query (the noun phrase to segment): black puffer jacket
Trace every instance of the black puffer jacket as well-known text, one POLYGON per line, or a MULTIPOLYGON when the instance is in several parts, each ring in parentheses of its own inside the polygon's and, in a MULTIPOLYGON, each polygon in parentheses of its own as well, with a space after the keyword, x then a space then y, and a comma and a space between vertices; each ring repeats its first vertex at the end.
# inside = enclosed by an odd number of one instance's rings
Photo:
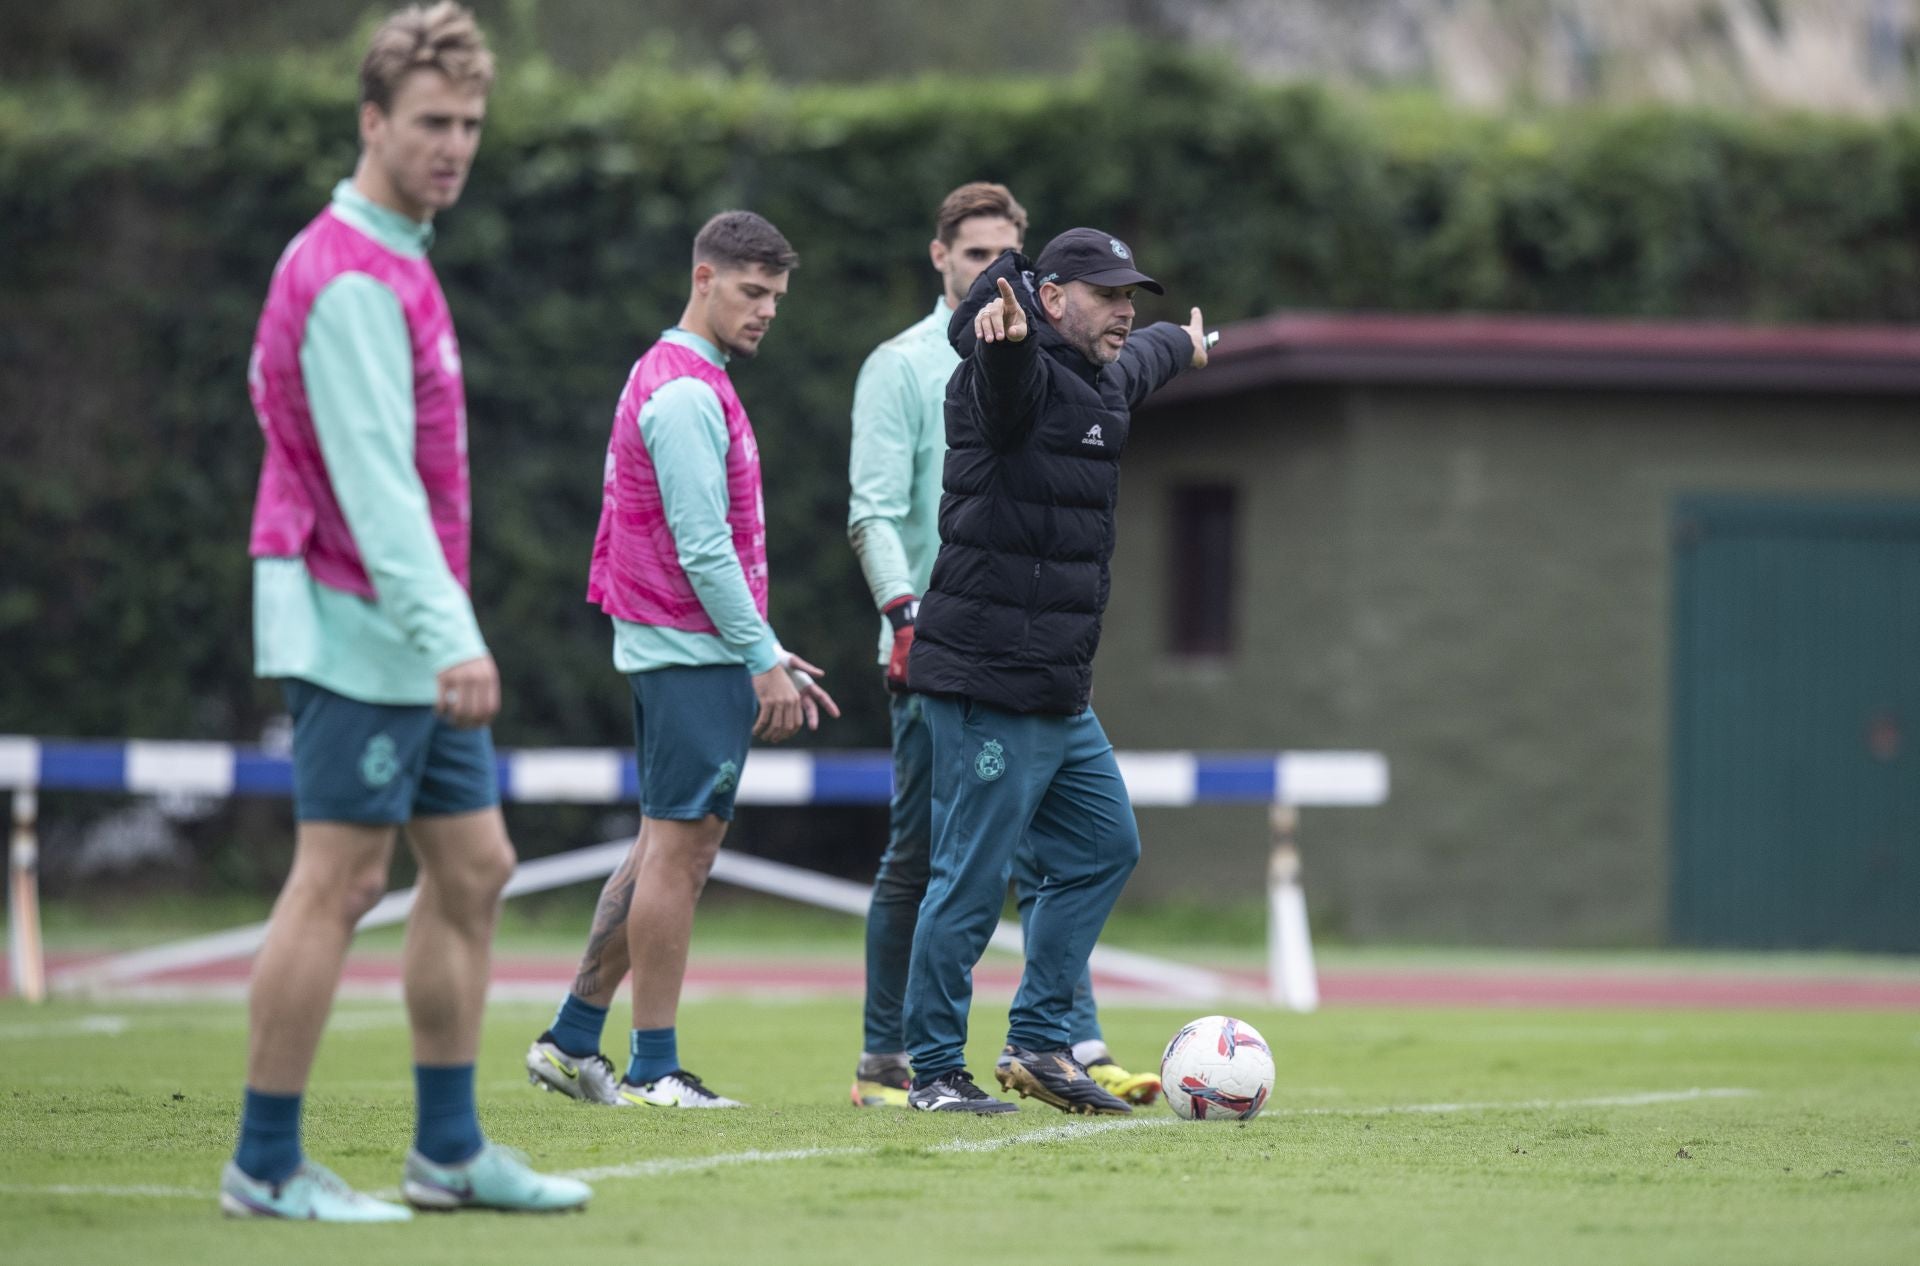
POLYGON ((949 382, 944 410, 948 442, 939 523, 942 544, 916 620, 908 683, 918 692, 963 695, 1015 713, 1077 714, 1086 708, 1109 584, 1120 457, 1129 435, 1130 410, 1192 362, 1192 343, 1181 327, 1163 322, 1133 333, 1114 364, 1100 368, 1063 340, 1038 305, 1026 257, 1010 250, 983 272, 952 319, 948 336, 963 359, 949 382), (1029 334, 1023 341, 976 345, 972 321, 1007 277, 1028 314, 1029 334))

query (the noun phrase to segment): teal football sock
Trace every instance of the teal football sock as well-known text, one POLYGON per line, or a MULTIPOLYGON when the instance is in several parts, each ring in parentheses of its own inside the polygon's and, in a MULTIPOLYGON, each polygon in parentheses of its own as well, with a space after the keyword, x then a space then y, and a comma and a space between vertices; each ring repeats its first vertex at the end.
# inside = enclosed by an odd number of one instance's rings
POLYGON ((631 1058, 626 1080, 635 1084, 645 1084, 679 1069, 676 1029, 670 1026, 665 1028, 632 1031, 630 1041, 631 1058))

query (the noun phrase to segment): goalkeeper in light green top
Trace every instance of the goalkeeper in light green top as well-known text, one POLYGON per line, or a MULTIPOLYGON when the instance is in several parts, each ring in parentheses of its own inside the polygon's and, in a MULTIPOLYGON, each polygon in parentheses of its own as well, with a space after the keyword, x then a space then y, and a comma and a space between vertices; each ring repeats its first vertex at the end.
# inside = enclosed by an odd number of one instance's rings
MULTIPOLYGON (((854 1105, 905 1107, 910 1076, 901 1022, 909 960, 920 904, 928 886, 931 839, 931 742, 918 697, 906 691, 906 670, 917 600, 929 582, 939 545, 938 522, 946 444, 944 405, 946 386, 960 362, 947 337, 953 313, 982 271, 1005 251, 1020 249, 1027 224, 1026 212, 1004 185, 975 181, 951 191, 937 212, 929 259, 942 280, 942 294, 929 315, 874 349, 858 374, 852 413, 849 534, 881 619, 879 659, 891 698, 893 777, 889 841, 875 881, 867 925, 865 1035, 851 1095, 854 1105)), ((1101 1036, 1089 978, 1081 980, 1070 1022, 1074 1054, 1104 1089, 1135 1104, 1151 1103, 1161 1088, 1153 1074, 1131 1074, 1114 1063, 1101 1036)), ((1023 848, 1013 872, 1024 924, 1042 880, 1023 848)))

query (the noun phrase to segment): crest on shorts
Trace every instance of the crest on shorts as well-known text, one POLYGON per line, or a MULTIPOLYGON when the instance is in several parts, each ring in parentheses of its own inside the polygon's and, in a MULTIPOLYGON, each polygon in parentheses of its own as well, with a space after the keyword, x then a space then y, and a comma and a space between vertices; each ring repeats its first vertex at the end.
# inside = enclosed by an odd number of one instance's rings
POLYGON ((360 776, 367 786, 376 788, 383 787, 392 782, 399 772, 396 745, 389 735, 382 733, 369 739, 359 763, 360 776))
POLYGON ((733 761, 729 760, 724 762, 717 768, 714 789, 715 794, 722 795, 732 792, 738 784, 739 766, 733 761))
POLYGON ((996 740, 989 739, 985 742, 974 763, 975 774, 983 781, 995 781, 1006 772, 1006 764, 1002 744, 996 740))

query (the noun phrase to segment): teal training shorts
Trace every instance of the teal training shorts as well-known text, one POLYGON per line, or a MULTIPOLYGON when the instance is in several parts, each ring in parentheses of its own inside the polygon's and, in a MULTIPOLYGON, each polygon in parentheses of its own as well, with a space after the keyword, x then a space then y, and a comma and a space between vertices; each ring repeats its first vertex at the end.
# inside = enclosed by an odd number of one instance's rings
POLYGON ((731 821, 735 798, 759 708, 749 672, 743 665, 667 667, 629 674, 633 697, 641 813, 646 817, 665 820, 697 821, 709 815, 731 821))
POLYGON ((300 679, 283 680, 284 695, 293 720, 294 803, 296 820, 378 825, 403 823, 417 817, 467 813, 495 807, 499 802, 497 766, 489 728, 459 729, 445 722, 430 706, 397 706, 360 702, 300 679))

